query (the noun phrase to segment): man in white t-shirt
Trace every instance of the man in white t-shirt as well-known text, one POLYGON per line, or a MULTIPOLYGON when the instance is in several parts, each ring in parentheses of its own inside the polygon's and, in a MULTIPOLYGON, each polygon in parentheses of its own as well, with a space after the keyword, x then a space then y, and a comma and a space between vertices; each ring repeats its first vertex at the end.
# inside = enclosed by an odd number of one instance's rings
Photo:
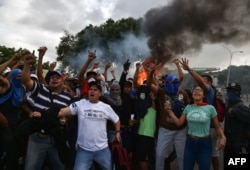
POLYGON ((61 109, 58 116, 74 115, 78 115, 78 135, 76 145, 77 143, 77 153, 75 161, 74 170, 78 170, 89 169, 94 161, 98 163, 101 169, 108 170, 112 169, 111 160, 111 153, 108 146, 107 132, 106 125, 108 120, 114 122, 116 133, 116 138, 119 142, 121 140, 120 131, 120 121, 117 115, 110 106, 98 100, 102 93, 102 89, 100 84, 95 81, 91 81, 89 85, 88 99, 82 99, 72 104, 68 107, 61 109))

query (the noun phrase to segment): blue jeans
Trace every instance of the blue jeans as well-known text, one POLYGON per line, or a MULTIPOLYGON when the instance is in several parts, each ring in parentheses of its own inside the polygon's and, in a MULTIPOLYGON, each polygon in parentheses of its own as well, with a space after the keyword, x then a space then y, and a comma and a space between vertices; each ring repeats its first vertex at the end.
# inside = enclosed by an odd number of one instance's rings
POLYGON ((212 141, 210 136, 205 138, 203 138, 195 139, 189 136, 187 136, 184 154, 184 170, 193 170, 194 168, 194 167, 196 160, 199 166, 199 169, 204 170, 210 170, 210 168, 212 157, 212 141))
POLYGON ((53 169, 58 170, 63 170, 65 169, 63 164, 61 162, 55 145, 54 140, 51 136, 46 137, 42 137, 36 134, 33 134, 29 136, 28 147, 25 162, 25 170, 39 170, 41 169, 46 158, 48 157, 49 160, 53 169))
POLYGON ((173 141, 177 156, 179 170, 183 170, 183 164, 184 152, 186 136, 187 132, 187 128, 186 127, 180 130, 171 130, 163 128, 159 128, 158 136, 157 140, 156 153, 156 170, 164 170, 164 162, 167 154, 167 150, 169 145, 171 141, 173 141))
POLYGON ((102 170, 110 170, 112 169, 111 159, 111 153, 109 148, 108 147, 99 151, 95 151, 95 152, 85 150, 79 147, 78 148, 75 161, 74 170, 86 170, 90 169, 90 168, 94 160, 100 166, 102 170))

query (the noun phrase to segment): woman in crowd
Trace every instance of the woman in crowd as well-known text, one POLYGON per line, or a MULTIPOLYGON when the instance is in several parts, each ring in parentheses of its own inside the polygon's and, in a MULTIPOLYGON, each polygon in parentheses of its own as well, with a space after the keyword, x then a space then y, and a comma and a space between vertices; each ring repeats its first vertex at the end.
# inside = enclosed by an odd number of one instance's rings
POLYGON ((186 122, 188 127, 188 132, 185 146, 184 157, 184 170, 190 170, 194 168, 195 162, 197 162, 199 166, 199 169, 210 170, 210 166, 212 157, 212 143, 211 138, 209 132, 211 119, 213 121, 216 131, 220 137, 220 138, 217 144, 217 150, 224 149, 226 142, 226 138, 219 124, 216 111, 214 107, 204 102, 204 96, 205 98, 204 90, 200 86, 196 86, 192 92, 192 98, 195 103, 187 105, 182 114, 180 118, 177 118, 173 112, 170 103, 166 102, 165 104, 165 108, 169 115, 172 119, 176 125, 180 126, 186 122))

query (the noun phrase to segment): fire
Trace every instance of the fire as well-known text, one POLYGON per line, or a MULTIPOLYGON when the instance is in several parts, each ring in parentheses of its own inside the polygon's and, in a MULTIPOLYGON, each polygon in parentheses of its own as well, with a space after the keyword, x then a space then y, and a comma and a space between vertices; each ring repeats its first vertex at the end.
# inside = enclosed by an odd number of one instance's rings
POLYGON ((143 67, 142 69, 140 69, 139 73, 138 71, 138 76, 137 83, 138 85, 142 85, 144 81, 145 80, 146 80, 148 76, 147 73, 143 67))
POLYGON ((156 59, 154 57, 150 56, 151 57, 146 58, 144 62, 142 64, 143 67, 139 70, 138 75, 137 83, 138 85, 142 85, 145 80, 147 79, 148 75, 153 67, 154 67, 156 63, 156 59))

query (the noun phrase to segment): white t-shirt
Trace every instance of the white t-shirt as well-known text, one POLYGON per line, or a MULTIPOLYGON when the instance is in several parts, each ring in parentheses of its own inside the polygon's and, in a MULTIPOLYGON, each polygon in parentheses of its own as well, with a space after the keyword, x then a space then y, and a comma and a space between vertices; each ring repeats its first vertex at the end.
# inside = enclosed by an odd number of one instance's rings
POLYGON ((107 147, 108 147, 107 130, 106 131, 107 121, 108 119, 115 123, 119 121, 119 117, 118 116, 110 106, 100 101, 97 103, 90 103, 89 100, 83 99, 74 103, 73 103, 69 106, 72 114, 78 116, 78 131, 77 146, 89 151, 96 151, 101 150, 107 147))

